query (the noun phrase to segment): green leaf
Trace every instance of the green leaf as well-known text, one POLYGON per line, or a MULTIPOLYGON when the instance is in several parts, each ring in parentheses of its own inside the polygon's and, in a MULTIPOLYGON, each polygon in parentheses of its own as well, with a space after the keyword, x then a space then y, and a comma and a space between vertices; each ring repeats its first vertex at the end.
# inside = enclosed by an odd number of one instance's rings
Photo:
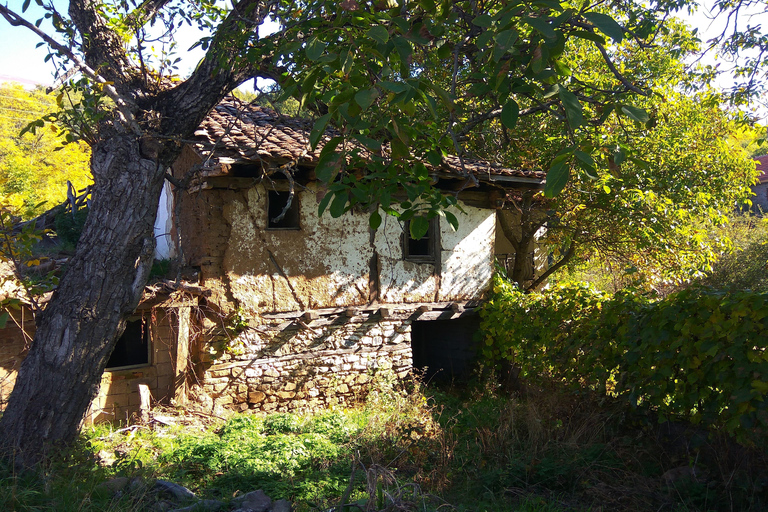
POLYGON ((621 165, 626 159, 626 154, 625 150, 621 147, 617 147, 615 153, 614 151, 613 159, 615 164, 617 165, 621 165))
POLYGON ((312 36, 308 43, 305 51, 308 58, 312 61, 317 61, 322 55, 327 45, 316 38, 312 36))
POLYGON ((22 6, 22 13, 26 12, 30 4, 30 0, 25 0, 22 6))
POLYGON ((330 206, 329 211, 333 218, 338 218, 346 212, 346 207, 348 200, 348 196, 345 192, 341 191, 340 192, 336 192, 330 206))
MULTIPOLYGON (((485 31, 476 38, 476 44, 479 48, 483 48, 492 40, 494 35, 493 31, 485 31)), ((443 45, 446 46, 448 45, 443 45)), ((447 57, 442 57, 445 58, 447 57)))
POLYGON ((473 19, 472 22, 475 25, 484 28, 488 28, 493 24, 493 19, 490 15, 486 14, 481 14, 473 19))
POLYGON ((429 220, 424 216, 419 215, 412 218, 409 223, 410 229, 410 236, 414 239, 418 240, 425 236, 429 229, 429 220))
POLYGON ((395 47, 399 54, 402 62, 407 62, 410 57, 412 53, 412 48, 411 44, 408 40, 403 37, 397 37, 393 39, 395 47))
POLYGON ((634 120, 640 123, 644 124, 648 122, 650 118, 647 112, 642 108, 626 105, 621 107, 621 111, 629 117, 634 120))
POLYGON ((329 191, 325 193, 318 206, 318 216, 322 216, 323 212, 324 212, 333 196, 333 195, 334 194, 329 191))
POLYGON ((408 147, 404 142, 399 139, 393 139, 390 144, 392 157, 395 159, 408 159, 410 153, 408 147))
POLYGON ((570 168, 567 164, 568 155, 562 155, 554 159, 547 174, 544 192, 545 197, 551 198, 557 196, 564 188, 569 180, 570 168))
POLYGON ((514 129, 518 120, 519 116, 519 106, 514 99, 510 98, 505 104, 502 109, 501 116, 501 121, 504 126, 509 129, 514 129))
POLYGON ((622 27, 610 16, 602 13, 592 12, 583 13, 584 17, 604 33, 610 37, 616 42, 618 43, 623 40, 624 32, 622 27))
POLYGON ((435 167, 439 167, 442 163, 442 152, 435 150, 431 150, 427 152, 427 159, 429 163, 435 167))
POLYGON ((413 166, 413 171, 417 178, 421 180, 425 180, 429 179, 429 172, 424 163, 420 162, 416 162, 413 166))
POLYGON ((368 149, 376 152, 380 150, 382 146, 381 142, 375 139, 365 136, 359 134, 355 134, 351 136, 356 140, 357 140, 362 144, 368 149))
POLYGON ((443 213, 450 226, 451 226, 454 231, 458 230, 459 223, 457 218, 456 217, 453 213, 447 211, 443 211, 443 213))
POLYGON ((383 26, 379 25, 373 27, 366 32, 366 35, 370 38, 382 44, 386 43, 389 39, 389 35, 388 30, 383 26))
POLYGON ((605 44, 606 42, 605 38, 600 35, 593 32, 583 31, 573 31, 569 33, 572 36, 581 38, 589 40, 601 44, 605 44))
POLYGON ((321 156, 315 169, 315 176, 321 181, 327 183, 331 182, 335 176, 339 161, 340 156, 342 155, 331 152, 321 156))
POLYGON ((531 61, 531 68, 534 73, 538 74, 545 70, 547 66, 549 55, 547 48, 543 45, 539 45, 534 52, 533 57, 531 61))
POLYGON ((594 180, 599 178, 596 168, 595 163, 591 155, 585 152, 579 150, 575 150, 574 153, 577 159, 579 167, 584 170, 589 178, 594 180))
POLYGON ((575 129, 581 125, 583 120, 583 115, 582 106, 576 96, 565 88, 561 86, 558 92, 560 98, 565 109, 569 124, 572 129, 575 129))
POLYGON ((555 31, 549 22, 543 19, 539 18, 525 17, 521 20, 539 32, 548 39, 554 39, 557 37, 555 31))
POLYGON ((372 88, 358 91, 354 97, 357 103, 363 110, 367 110, 373 103, 379 95, 378 89, 372 88))
POLYGON ((0 329, 6 328, 5 327, 9 318, 9 313, 7 312, 3 312, 0 316, 0 329))
POLYGON ((384 81, 385 82, 380 82, 380 86, 392 92, 397 94, 402 93, 410 89, 410 86, 407 84, 394 82, 384 81))
POLYGON ((373 211, 370 215, 369 220, 369 225, 371 229, 376 230, 378 229, 382 222, 382 219, 378 209, 373 211))
POLYGON ((546 90, 545 90, 542 96, 543 99, 548 99, 553 96, 559 93, 560 89, 560 85, 559 84, 555 84, 546 90))
POLYGON ((312 149, 315 149, 320 139, 324 133, 329 121, 331 117, 331 113, 329 113, 324 115, 317 119, 313 126, 313 128, 309 139, 312 149))
POLYGON ((513 29, 508 29, 510 30, 505 30, 498 33, 495 38, 496 44, 505 51, 509 51, 511 49, 518 37, 517 31, 513 29))
POLYGON ((575 150, 574 153, 577 159, 586 164, 593 167, 595 166, 595 162, 591 155, 585 152, 579 150, 575 150))

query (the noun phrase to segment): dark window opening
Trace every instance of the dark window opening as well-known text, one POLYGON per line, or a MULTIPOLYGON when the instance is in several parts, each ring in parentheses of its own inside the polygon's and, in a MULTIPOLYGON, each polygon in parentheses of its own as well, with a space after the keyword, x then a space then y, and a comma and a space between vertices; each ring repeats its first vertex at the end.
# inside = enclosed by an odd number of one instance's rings
POLYGON ((149 351, 150 340, 149 331, 149 326, 143 318, 128 321, 124 332, 118 341, 107 363, 106 369, 109 370, 126 367, 146 365, 150 364, 149 351))
POLYGON ((295 194, 292 198, 289 192, 285 192, 270 190, 268 192, 268 220, 267 227, 270 229, 299 229, 299 203, 298 198, 295 194), (282 218, 277 220, 284 210, 290 198, 290 205, 282 218))
POLYGON ((469 378, 477 357, 476 343, 474 337, 479 328, 480 315, 472 315, 455 319, 423 321, 413 321, 412 326, 411 339, 413 367, 424 372, 424 379, 429 382, 442 382, 461 381, 469 378))
POLYGON ((423 263, 434 263, 439 252, 439 231, 437 227, 437 218, 429 220, 429 228, 426 234, 418 240, 411 237, 410 230, 410 221, 406 221, 404 225, 403 244, 403 252, 405 260, 423 263))
POLYGON ((230 175, 234 177, 243 178, 262 178, 264 174, 262 166, 258 164, 235 164, 231 167, 230 171, 230 175))

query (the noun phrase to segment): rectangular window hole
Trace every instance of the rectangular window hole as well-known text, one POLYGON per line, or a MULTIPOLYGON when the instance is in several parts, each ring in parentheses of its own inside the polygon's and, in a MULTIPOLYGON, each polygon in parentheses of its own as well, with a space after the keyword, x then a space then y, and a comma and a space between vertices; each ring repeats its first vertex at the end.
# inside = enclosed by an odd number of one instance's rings
POLYGON ((150 345, 149 326, 143 317, 128 321, 124 332, 118 341, 107 363, 106 370, 114 370, 128 367, 145 366, 150 364, 150 345))
POLYGON ((290 192, 286 191, 284 192, 280 191, 268 190, 268 220, 267 225, 268 229, 299 229, 299 203, 297 195, 290 197, 290 192), (276 220, 283 212, 290 198, 291 203, 284 215, 280 220, 276 220))
POLYGON ((435 263, 439 250, 439 233, 437 219, 434 218, 429 220, 429 228, 426 234, 418 240, 411 237, 410 232, 410 221, 404 222, 403 245, 403 253, 405 261, 411 261, 421 263, 435 263))

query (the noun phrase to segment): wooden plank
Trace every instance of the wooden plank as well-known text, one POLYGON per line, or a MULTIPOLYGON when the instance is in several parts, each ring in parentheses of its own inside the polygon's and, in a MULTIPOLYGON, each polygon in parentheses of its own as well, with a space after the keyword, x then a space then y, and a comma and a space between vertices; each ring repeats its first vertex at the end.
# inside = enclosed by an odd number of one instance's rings
POLYGON ((307 322, 315 320, 319 318, 320 314, 316 311, 306 311, 301 315, 301 319, 305 322, 307 322))
POLYGON ((150 389, 148 385, 143 383, 138 385, 138 390, 140 401, 139 409, 140 413, 141 420, 144 422, 148 422, 150 418, 151 402, 151 394, 150 389))
POLYGON ((187 398, 187 375, 189 356, 190 324, 190 318, 191 308, 187 306, 178 308, 178 331, 176 347, 176 355, 174 367, 174 387, 173 392, 175 401, 178 405, 182 405, 186 404, 187 398))

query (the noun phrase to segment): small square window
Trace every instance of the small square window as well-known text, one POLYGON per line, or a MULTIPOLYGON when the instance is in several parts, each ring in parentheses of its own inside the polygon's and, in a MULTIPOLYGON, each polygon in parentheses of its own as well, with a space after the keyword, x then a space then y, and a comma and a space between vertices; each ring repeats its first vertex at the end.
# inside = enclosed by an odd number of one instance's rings
POLYGON ((439 233, 437 217, 429 220, 429 227, 427 233, 421 238, 417 240, 411 237, 410 230, 410 221, 404 222, 403 245, 403 254, 404 260, 420 263, 428 263, 435 264, 439 254, 439 233))
POLYGON ((129 367, 145 366, 150 364, 149 350, 150 346, 149 326, 143 317, 128 321, 125 330, 119 339, 106 365, 106 370, 112 370, 129 367))
POLYGON ((291 196, 290 192, 286 192, 270 190, 268 192, 268 214, 267 229, 299 229, 299 201, 296 195, 291 196), (284 215, 278 220, 277 220, 283 213, 290 200, 290 204, 284 215))

